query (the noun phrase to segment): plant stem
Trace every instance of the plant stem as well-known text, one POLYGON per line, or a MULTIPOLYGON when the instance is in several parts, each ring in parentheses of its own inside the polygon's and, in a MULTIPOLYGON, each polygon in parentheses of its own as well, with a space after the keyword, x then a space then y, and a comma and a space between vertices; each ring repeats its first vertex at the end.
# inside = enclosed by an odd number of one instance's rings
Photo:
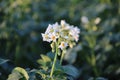
POLYGON ((60 61, 60 65, 62 65, 62 62, 64 57, 64 53, 63 51, 61 57, 60 61))
POLYGON ((93 71, 96 77, 100 76, 99 75, 99 74, 96 64, 96 57, 94 53, 94 51, 92 51, 92 53, 91 57, 92 63, 93 71))
POLYGON ((50 74, 51 79, 55 68, 55 66, 57 59, 58 50, 57 41, 56 44, 56 51, 53 64, 52 67, 50 74))

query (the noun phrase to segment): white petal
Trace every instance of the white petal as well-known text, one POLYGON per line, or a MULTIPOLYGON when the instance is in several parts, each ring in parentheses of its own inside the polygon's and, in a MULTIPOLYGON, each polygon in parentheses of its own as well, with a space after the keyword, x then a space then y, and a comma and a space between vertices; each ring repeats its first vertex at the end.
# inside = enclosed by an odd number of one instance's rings
POLYGON ((61 42, 61 43, 58 48, 63 49, 67 47, 68 45, 69 44, 65 42, 61 42))
POLYGON ((64 26, 66 24, 65 20, 61 20, 61 26, 64 26))

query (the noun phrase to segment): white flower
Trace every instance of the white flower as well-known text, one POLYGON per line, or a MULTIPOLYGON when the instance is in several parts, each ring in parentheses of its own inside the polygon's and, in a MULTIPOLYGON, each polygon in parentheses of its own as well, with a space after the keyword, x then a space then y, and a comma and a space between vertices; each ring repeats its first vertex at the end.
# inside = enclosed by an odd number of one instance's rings
POLYGON ((74 38, 76 42, 79 40, 79 35, 75 35, 74 38))
POLYGON ((53 31, 53 26, 50 24, 49 24, 47 29, 46 30, 45 34, 48 34, 53 31))
POLYGON ((60 26, 57 22, 56 23, 52 25, 54 32, 59 32, 60 26))
POLYGON ((60 24, 63 29, 66 30, 70 29, 70 25, 69 24, 64 21, 66 20, 61 20, 61 23, 60 24))
POLYGON ((81 18, 81 22, 84 24, 90 23, 89 22, 89 21, 87 17, 86 16, 82 16, 81 18))
POLYGON ((62 27, 66 25, 66 24, 65 20, 61 20, 61 23, 60 23, 62 27))
POLYGON ((43 34, 42 32, 43 41, 51 42, 53 40, 50 39, 48 34, 43 34))
POLYGON ((76 27, 73 27, 72 25, 70 32, 69 33, 75 40, 77 42, 79 38, 80 29, 76 27))
POLYGON ((80 33, 80 29, 76 27, 73 28, 73 29, 75 33, 79 34, 80 33))
POLYGON ((51 42, 52 41, 56 42, 56 40, 59 36, 59 27, 58 23, 56 23, 52 25, 50 24, 49 24, 47 29, 46 30, 44 35, 42 32, 43 41, 51 42))
POLYGON ((69 42, 74 41, 76 41, 77 42, 79 38, 80 29, 76 27, 75 27, 72 25, 70 25, 63 20, 62 19, 60 24, 59 25, 56 21, 56 23, 51 25, 52 24, 49 24, 47 29, 46 29, 45 33, 42 33, 43 41, 52 42, 61 41, 59 42, 60 44, 59 48, 61 48, 62 49, 67 47, 69 43, 69 42))
POLYGON ((59 34, 58 36, 54 31, 53 33, 49 34, 50 40, 54 42, 56 42, 57 38, 59 38, 59 34))
POLYGON ((58 48, 60 48, 62 50, 68 46, 68 43, 64 42, 61 42, 61 43, 58 48))

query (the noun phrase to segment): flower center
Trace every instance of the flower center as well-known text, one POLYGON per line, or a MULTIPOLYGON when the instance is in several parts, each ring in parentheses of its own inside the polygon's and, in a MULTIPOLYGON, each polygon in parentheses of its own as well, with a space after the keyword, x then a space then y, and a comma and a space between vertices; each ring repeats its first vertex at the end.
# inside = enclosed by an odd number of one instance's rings
POLYGON ((54 40, 56 39, 55 36, 52 36, 51 39, 54 40))
POLYGON ((61 46, 64 47, 66 45, 63 43, 61 43, 61 46))

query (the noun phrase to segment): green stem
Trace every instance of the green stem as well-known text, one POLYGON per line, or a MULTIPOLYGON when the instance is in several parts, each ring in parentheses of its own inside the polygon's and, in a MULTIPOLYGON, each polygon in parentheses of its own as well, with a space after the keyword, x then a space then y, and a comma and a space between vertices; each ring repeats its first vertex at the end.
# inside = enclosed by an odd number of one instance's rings
POLYGON ((99 77, 99 74, 96 66, 97 65, 93 66, 93 70, 95 75, 95 77, 99 77))
POLYGON ((92 63, 91 66, 92 64, 93 70, 93 71, 96 77, 100 76, 99 75, 99 74, 96 64, 96 57, 94 53, 94 51, 92 51, 91 59, 92 63))
POLYGON ((56 51, 53 64, 52 67, 50 74, 51 79, 55 68, 55 66, 57 59, 58 50, 57 43, 56 44, 56 51))
POLYGON ((62 65, 62 62, 64 57, 64 53, 63 51, 61 57, 60 61, 60 65, 62 65))

